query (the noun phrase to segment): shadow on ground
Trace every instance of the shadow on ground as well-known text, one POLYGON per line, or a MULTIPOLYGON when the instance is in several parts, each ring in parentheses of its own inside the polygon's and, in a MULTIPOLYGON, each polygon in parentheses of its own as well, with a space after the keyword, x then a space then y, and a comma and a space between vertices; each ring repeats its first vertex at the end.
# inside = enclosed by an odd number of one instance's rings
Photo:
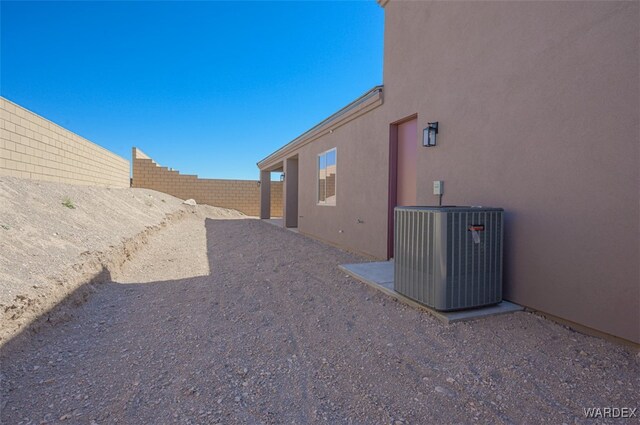
POLYGON ((347 277, 337 269, 337 264, 361 261, 358 257, 257 220, 205 220, 210 275, 176 280, 139 284, 106 283, 93 285, 95 292, 70 317, 50 312, 57 325, 26 329, 1 349, 3 398, 0 420, 4 423, 183 423, 452 423, 504 423, 571 422, 581 420, 582 406, 633 406, 639 386, 640 367, 628 349, 576 333, 526 313, 445 327, 424 313, 398 304, 347 277))

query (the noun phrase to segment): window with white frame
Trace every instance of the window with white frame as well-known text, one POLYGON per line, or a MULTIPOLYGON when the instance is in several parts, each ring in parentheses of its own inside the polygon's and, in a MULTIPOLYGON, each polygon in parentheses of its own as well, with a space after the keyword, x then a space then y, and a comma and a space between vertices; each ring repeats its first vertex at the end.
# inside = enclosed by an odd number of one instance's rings
POLYGON ((336 148, 334 148, 318 155, 318 204, 327 205, 336 205, 336 148))

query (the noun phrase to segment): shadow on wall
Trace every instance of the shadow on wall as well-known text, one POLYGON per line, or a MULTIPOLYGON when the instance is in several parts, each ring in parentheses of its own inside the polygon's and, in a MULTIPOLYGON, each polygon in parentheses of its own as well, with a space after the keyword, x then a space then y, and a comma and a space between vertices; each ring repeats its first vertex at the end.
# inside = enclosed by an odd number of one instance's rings
MULTIPOLYGON (((133 172, 132 187, 152 189, 172 195, 182 199, 193 199, 199 203, 219 207, 235 209, 247 215, 256 217, 260 215, 260 189, 258 180, 201 179, 196 175, 188 175, 180 174, 179 171, 160 166, 143 152, 134 147, 132 151, 132 168, 133 172)), ((274 217, 282 216, 283 204, 283 183, 274 180, 271 184, 271 209, 274 217)))
POLYGON ((513 248, 512 244, 513 238, 512 232, 515 219, 516 212, 509 210, 505 210, 503 214, 503 259, 502 257, 503 265, 503 299, 508 300, 512 300, 512 295, 510 290, 513 284, 514 283, 509 281, 509 277, 513 275, 512 270, 512 266, 513 256, 512 252, 513 248))

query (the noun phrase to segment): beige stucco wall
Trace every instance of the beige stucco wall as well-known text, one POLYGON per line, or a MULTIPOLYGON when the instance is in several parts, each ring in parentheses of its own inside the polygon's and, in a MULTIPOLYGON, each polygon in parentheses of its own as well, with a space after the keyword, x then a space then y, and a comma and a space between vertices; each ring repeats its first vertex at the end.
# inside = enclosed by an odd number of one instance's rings
POLYGON ((130 187, 130 170, 129 161, 79 136, 0 96, 0 175, 5 175, 26 178, 74 184, 120 187, 130 187))
POLYGON ((387 122, 417 112, 419 130, 432 120, 440 123, 437 148, 419 148, 417 203, 433 205, 432 180, 445 180, 445 204, 495 205, 505 208, 505 297, 509 300, 640 343, 640 85, 640 2, 522 2, 469 3, 447 2, 400 2, 391 0, 385 8, 385 81, 387 122))
POLYGON ((298 228, 300 232, 356 252, 379 258, 386 258, 387 198, 388 174, 387 168, 388 154, 388 138, 383 137, 387 127, 383 122, 382 106, 335 129, 331 132, 299 149, 299 187, 298 228), (317 156, 331 148, 336 148, 336 205, 317 205, 317 156))
POLYGON ((426 122, 439 121, 438 147, 418 149, 417 204, 437 205, 437 197, 432 195, 432 180, 444 180, 444 204, 497 206, 505 208, 505 298, 566 320, 640 343, 640 46, 640 2, 406 2, 392 0, 385 6, 384 105, 289 154, 299 156, 299 230, 316 238, 380 258, 386 258, 390 124, 417 113, 419 145, 426 122), (316 154, 337 146, 337 206, 316 206, 316 154))
MULTIPOLYGON (((184 175, 167 167, 161 167, 150 158, 138 149, 133 148, 133 171, 132 186, 138 188, 146 188, 163 192, 182 199, 194 199, 197 203, 238 210, 249 216, 259 216, 260 210, 260 189, 257 181, 248 180, 201 179, 194 175, 184 175)), ((282 182, 271 182, 271 207, 273 216, 282 216, 283 195, 282 182)))

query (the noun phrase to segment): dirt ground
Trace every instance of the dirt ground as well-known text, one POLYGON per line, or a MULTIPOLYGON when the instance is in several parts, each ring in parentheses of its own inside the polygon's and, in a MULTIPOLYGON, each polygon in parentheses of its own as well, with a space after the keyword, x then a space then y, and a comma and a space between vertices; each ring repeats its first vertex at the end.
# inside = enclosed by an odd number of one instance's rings
POLYGON ((593 423, 583 417, 584 407, 638 407, 640 390, 640 358, 631 349, 566 329, 530 313, 519 313, 445 326, 427 314, 391 300, 338 271, 336 265, 362 260, 355 256, 258 220, 210 220, 194 214, 151 236, 147 244, 106 283, 97 285, 94 293, 70 321, 19 335, 1 348, 2 423, 144 424, 289 423, 417 424, 474 423, 492 424, 593 423))
MULTIPOLYGON (((146 189, 112 188, 81 186, 5 177, 0 177, 0 344, 22 327, 57 303, 84 283, 97 277, 104 265, 115 266, 122 262, 145 241, 145 237, 185 213, 191 213, 192 208, 182 204, 182 200, 166 194, 146 189)), ((209 208, 209 215, 221 217, 234 217, 242 215, 236 211, 199 206, 197 211, 209 208)), ((87 294, 75 294, 80 301, 87 294)))

